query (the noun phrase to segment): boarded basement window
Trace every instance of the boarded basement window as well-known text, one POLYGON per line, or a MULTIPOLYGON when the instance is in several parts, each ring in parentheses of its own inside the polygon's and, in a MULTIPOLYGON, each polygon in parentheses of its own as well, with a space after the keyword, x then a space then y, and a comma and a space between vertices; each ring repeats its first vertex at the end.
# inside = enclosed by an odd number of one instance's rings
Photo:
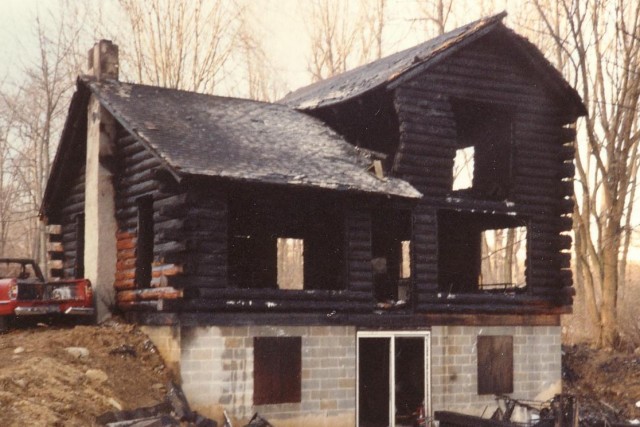
POLYGON ((146 196, 137 200, 138 214, 137 232, 135 280, 137 287, 142 288, 149 287, 151 283, 154 242, 153 204, 153 197, 146 196))
POLYGON ((296 289, 301 290, 304 286, 304 261, 303 257, 304 249, 304 240, 292 238, 277 238, 277 276, 278 288, 292 290, 296 289))
POLYGON ((294 403, 301 401, 301 337, 254 337, 254 393, 253 400, 255 405, 294 403))
POLYGON ((477 345, 478 363, 477 367, 478 381, 478 395, 497 394, 508 394, 513 393, 513 336, 477 336, 477 345))

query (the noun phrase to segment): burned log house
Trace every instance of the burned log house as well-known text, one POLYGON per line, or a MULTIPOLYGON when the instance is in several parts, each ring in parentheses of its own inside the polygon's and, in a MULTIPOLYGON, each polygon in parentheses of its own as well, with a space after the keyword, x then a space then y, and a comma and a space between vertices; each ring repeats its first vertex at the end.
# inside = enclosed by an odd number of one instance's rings
POLYGON ((220 97, 118 81, 117 46, 101 40, 90 53, 91 75, 79 78, 45 196, 41 214, 52 229, 52 271, 60 277, 85 276, 93 280, 101 318, 113 310, 142 325, 179 375, 188 398, 197 409, 220 420, 223 408, 236 420, 246 420, 257 410, 277 426, 365 426, 410 425, 418 407, 478 414, 494 404, 493 394, 501 393, 532 400, 560 383, 560 315, 571 310, 573 292, 570 267, 574 123, 586 111, 578 95, 532 44, 503 25, 503 14, 482 19, 414 47, 295 91, 276 104, 220 97), (495 253, 509 253, 498 269, 495 253))

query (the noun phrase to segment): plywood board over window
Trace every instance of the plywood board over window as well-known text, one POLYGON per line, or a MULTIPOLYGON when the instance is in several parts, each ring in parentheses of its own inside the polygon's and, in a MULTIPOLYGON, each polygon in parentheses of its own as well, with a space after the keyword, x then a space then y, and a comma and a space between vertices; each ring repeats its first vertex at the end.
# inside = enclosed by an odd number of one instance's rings
POLYGON ((301 402, 301 337, 254 337, 254 393, 253 400, 255 405, 290 403, 301 402))
POLYGON ((508 394, 513 392, 513 336, 477 336, 478 371, 478 395, 495 394, 508 394))

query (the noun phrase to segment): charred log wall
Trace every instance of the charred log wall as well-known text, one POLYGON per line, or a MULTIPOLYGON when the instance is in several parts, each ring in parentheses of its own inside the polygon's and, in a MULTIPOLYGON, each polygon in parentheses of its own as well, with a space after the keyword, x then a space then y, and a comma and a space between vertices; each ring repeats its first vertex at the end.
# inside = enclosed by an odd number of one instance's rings
MULTIPOLYGON (((425 196, 414 212, 414 262, 415 286, 420 310, 447 310, 454 305, 483 303, 473 296, 445 301, 439 299, 437 260, 439 255, 437 248, 437 212, 443 209, 517 215, 528 220, 527 296, 521 298, 523 305, 539 304, 556 306, 570 304, 571 287, 570 260, 570 245, 571 215, 573 208, 573 153, 572 143, 576 133, 562 126, 576 119, 564 114, 559 101, 543 89, 544 85, 533 80, 524 66, 505 57, 503 45, 491 40, 462 50, 397 88, 395 98, 400 125, 400 144, 396 164, 397 174, 415 185, 425 196), (454 159, 459 139, 453 103, 464 100, 500 106, 509 110, 512 118, 512 182, 505 202, 481 197, 472 197, 452 191, 454 159)), ((495 306, 501 305, 497 297, 495 306)))
POLYGON ((83 255, 78 256, 78 250, 83 251, 83 246, 78 247, 78 234, 78 226, 84 212, 85 190, 85 168, 83 164, 78 170, 77 175, 73 178, 68 187, 67 193, 59 199, 59 217, 55 220, 61 227, 61 236, 63 247, 63 278, 70 278, 78 276, 77 271, 82 259, 83 255))
POLYGON ((349 207, 345 200, 326 194, 310 194, 267 187, 208 182, 194 185, 188 193, 189 206, 186 210, 185 225, 182 231, 186 245, 183 255, 171 258, 183 266, 183 274, 169 279, 169 285, 184 288, 184 299, 164 301, 162 309, 166 311, 220 313, 224 312, 285 313, 342 313, 369 312, 373 307, 371 269, 371 224, 370 213, 367 209, 349 207), (279 237, 302 239, 304 243, 304 281, 300 289, 279 289, 276 278, 276 242, 279 237))
POLYGON ((160 161, 139 140, 127 133, 124 129, 119 129, 116 145, 116 154, 114 164, 110 166, 115 169, 116 217, 118 226, 117 245, 117 268, 115 284, 117 295, 118 307, 122 309, 155 309, 159 298, 176 298, 182 295, 181 290, 170 287, 169 278, 181 273, 183 266, 172 257, 185 249, 182 237, 184 224, 181 208, 186 198, 177 185, 170 185, 170 177, 162 178, 160 161), (153 262, 147 267, 152 269, 149 287, 143 287, 136 283, 136 267, 139 212, 139 200, 144 197, 152 198, 153 242, 153 262))

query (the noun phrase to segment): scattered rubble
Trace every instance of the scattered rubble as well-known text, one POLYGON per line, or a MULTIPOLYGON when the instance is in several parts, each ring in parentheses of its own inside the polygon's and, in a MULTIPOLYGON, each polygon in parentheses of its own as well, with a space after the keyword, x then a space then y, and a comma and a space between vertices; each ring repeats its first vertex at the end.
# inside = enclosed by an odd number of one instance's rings
MULTIPOLYGON (((211 421, 191 411, 182 392, 171 384, 172 377, 151 341, 137 327, 116 321, 100 326, 83 326, 69 327, 37 325, 13 330, 0 336, 0 403, 3 426, 46 425, 84 426, 96 425, 98 417, 107 413, 129 413, 128 420, 121 414, 113 427, 135 426, 140 427, 181 425, 212 426, 211 421)), ((577 397, 580 427, 640 425, 640 352, 610 352, 593 349, 586 345, 563 346, 563 392, 577 397)), ((269 426, 267 421, 256 415, 250 426, 269 426)))
POLYGON ((601 350, 590 348, 586 343, 572 346, 563 346, 563 391, 577 397, 579 404, 580 427, 594 427, 636 425, 634 421, 640 419, 640 410, 635 403, 640 400, 640 355, 632 352, 618 352, 601 350))
POLYGON ((96 418, 96 424, 107 427, 169 427, 173 426, 192 427, 218 427, 216 422, 197 413, 191 410, 187 400, 184 394, 179 386, 173 382, 170 382, 167 387, 168 390, 164 400, 156 405, 147 407, 143 407, 131 410, 122 410, 106 412, 96 418))

